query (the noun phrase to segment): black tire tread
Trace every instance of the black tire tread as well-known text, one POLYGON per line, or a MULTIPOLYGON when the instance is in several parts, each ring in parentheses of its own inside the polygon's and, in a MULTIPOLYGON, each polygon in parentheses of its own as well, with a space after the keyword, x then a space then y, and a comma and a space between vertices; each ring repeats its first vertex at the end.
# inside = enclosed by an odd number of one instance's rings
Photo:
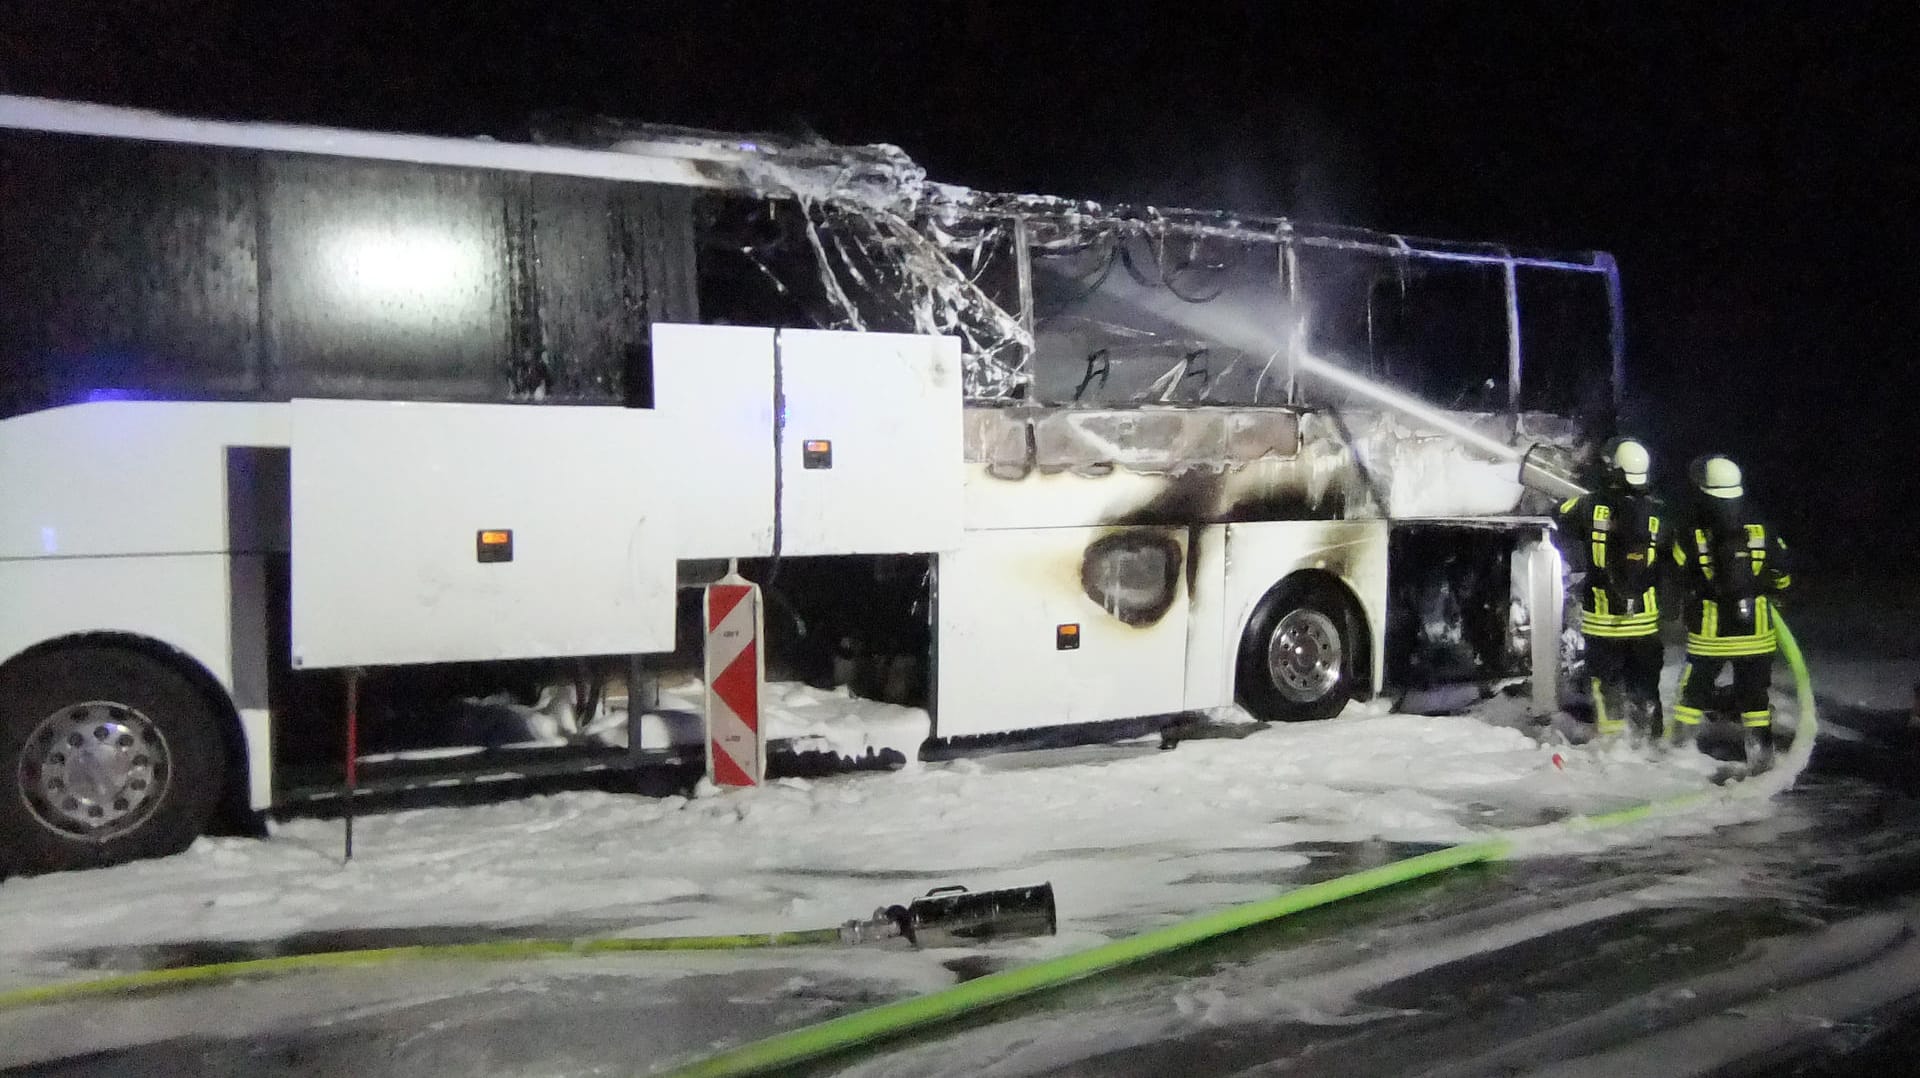
POLYGON ((1319 721, 1337 716, 1354 696, 1354 672, 1357 666, 1358 650, 1366 642, 1346 593, 1336 585, 1310 576, 1281 582, 1261 601, 1241 638, 1236 666, 1235 699, 1242 707, 1262 721, 1319 721), (1266 641, 1280 619, 1294 610, 1309 607, 1321 611, 1341 628, 1345 668, 1337 688, 1319 701, 1305 705, 1286 699, 1273 687, 1265 666, 1266 641))
POLYGON ((176 667, 139 651, 106 645, 81 644, 23 656, 0 670, 0 871, 21 874, 105 866, 180 852, 202 833, 220 803, 226 768, 226 751, 213 708, 191 679, 176 667), (37 722, 64 705, 95 698, 111 698, 138 707, 161 728, 169 743, 172 777, 161 804, 139 829, 101 843, 56 835, 32 817, 19 786, 19 755, 37 722))

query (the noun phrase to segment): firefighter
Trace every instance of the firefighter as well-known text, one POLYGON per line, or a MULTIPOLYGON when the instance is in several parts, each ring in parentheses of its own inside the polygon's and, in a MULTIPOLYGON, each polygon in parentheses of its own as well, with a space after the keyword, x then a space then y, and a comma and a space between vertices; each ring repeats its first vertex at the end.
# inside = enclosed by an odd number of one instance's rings
POLYGON ((1585 571, 1584 585, 1580 591, 1581 620, 1597 735, 1608 738, 1630 729, 1635 740, 1660 738, 1663 725, 1658 682, 1663 663, 1657 595, 1660 555, 1670 537, 1648 485, 1652 457, 1643 442, 1619 436, 1602 447, 1600 480, 1596 492, 1561 503, 1555 518, 1561 545, 1574 569, 1585 571))
POLYGON ((1686 592, 1687 664, 1683 671, 1675 714, 1674 740, 1683 743, 1694 739, 1708 711, 1735 711, 1745 729, 1748 764, 1758 770, 1771 764, 1773 749, 1769 689, 1776 636, 1773 616, 1777 596, 1791 585, 1786 545, 1775 530, 1762 520, 1745 499, 1741 471, 1733 460, 1718 454, 1698 458, 1689 469, 1696 505, 1672 545, 1673 558, 1680 567, 1686 592), (1722 674, 1731 667, 1731 700, 1722 700, 1715 689, 1722 674))

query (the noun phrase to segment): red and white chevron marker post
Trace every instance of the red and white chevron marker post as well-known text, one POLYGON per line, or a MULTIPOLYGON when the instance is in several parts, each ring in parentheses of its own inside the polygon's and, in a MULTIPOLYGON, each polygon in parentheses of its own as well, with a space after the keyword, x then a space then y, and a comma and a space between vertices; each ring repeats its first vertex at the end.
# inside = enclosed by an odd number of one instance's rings
POLYGON ((707 778, 719 786, 758 786, 765 775, 765 733, 759 705, 764 694, 764 657, 759 642, 762 635, 761 595, 758 586, 732 573, 705 588, 705 709, 708 744, 707 778))

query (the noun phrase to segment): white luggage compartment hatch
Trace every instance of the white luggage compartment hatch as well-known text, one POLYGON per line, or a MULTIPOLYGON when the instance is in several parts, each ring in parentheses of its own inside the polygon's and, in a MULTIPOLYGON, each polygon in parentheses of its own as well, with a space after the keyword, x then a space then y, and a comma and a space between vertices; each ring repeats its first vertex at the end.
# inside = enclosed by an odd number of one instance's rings
POLYGON ((664 444, 662 417, 644 409, 296 399, 292 406, 292 646, 294 665, 313 668, 667 651, 673 649, 676 570, 673 520, 677 489, 669 470, 679 450, 664 444))
POLYGON ((780 501, 783 555, 927 553, 957 549, 961 536, 964 474, 959 344, 953 337, 781 329, 778 339, 782 414, 780 501))
POLYGON ((1080 527, 967 532, 963 549, 939 557, 936 736, 946 738, 1173 713, 1184 708, 1189 598, 1185 565, 1188 543, 1185 529, 1153 527, 1080 527))

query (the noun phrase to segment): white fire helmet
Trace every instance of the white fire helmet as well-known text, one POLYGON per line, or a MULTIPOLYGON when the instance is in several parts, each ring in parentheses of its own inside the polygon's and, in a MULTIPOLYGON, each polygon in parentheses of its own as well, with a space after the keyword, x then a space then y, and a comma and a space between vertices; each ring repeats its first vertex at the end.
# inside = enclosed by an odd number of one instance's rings
POLYGON ((1605 464, 1629 486, 1640 488, 1647 487, 1651 464, 1651 455, 1642 442, 1630 437, 1619 437, 1610 441, 1606 449, 1605 464))
POLYGON ((1710 455, 1697 460, 1692 470, 1695 484, 1704 493, 1710 496, 1729 500, 1743 497, 1742 473, 1737 464, 1729 458, 1719 455, 1710 455))

